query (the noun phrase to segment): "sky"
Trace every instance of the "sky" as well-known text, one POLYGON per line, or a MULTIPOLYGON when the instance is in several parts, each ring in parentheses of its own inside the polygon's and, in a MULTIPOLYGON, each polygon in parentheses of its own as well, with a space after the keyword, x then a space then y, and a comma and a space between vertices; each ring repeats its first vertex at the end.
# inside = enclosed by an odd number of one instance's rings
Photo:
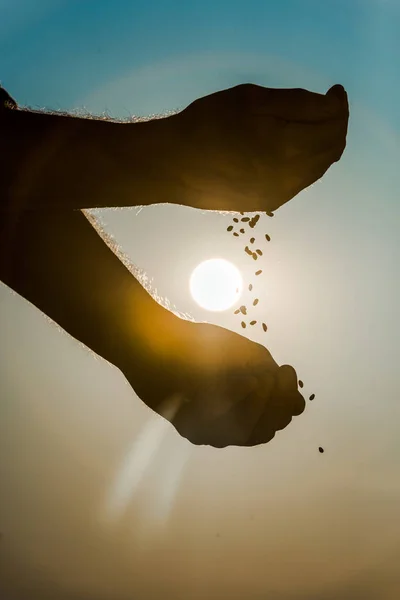
MULTIPOLYGON (((393 600, 399 596, 400 524, 400 470, 398 343, 400 329, 396 315, 400 304, 398 224, 398 166, 400 162, 400 38, 400 3, 396 0, 318 0, 166 2, 0 0, 0 81, 18 103, 37 108, 105 112, 117 118, 158 114, 182 108, 199 96, 247 81, 273 87, 301 87, 323 93, 333 84, 342 83, 348 92, 351 114, 346 152, 322 180, 279 209, 268 225, 271 241, 265 261, 264 308, 269 327, 267 345, 278 364, 292 364, 305 384, 305 395, 317 394, 304 413, 266 445, 253 448, 195 448, 142 403, 116 368, 93 354, 4 285, 0 285, 0 587, 4 598, 82 600, 185 598, 308 600, 393 600)), ((226 233, 230 216, 163 204, 156 206, 93 212, 131 261, 148 274, 155 289, 180 311, 243 334, 232 312, 210 313, 195 305, 188 291, 189 274, 200 261, 217 256, 233 261, 248 278, 242 246, 226 233)), ((265 337, 253 332, 251 339, 265 344, 265 337)))

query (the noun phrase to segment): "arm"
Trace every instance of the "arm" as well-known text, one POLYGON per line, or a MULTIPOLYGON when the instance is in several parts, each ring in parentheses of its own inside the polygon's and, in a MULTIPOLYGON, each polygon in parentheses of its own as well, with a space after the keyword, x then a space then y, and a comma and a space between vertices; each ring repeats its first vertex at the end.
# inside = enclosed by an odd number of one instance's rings
POLYGON ((23 213, 16 224, 12 219, 9 223, 0 222, 0 280, 41 310, 71 335, 108 361, 123 370, 127 360, 131 371, 135 364, 136 340, 133 329, 142 308, 141 298, 148 298, 147 292, 103 241, 81 211, 23 213))
POLYGON ((121 123, 99 119, 83 118, 18 109, 6 99, 7 105, 0 109, 0 129, 2 153, 0 164, 0 211, 15 212, 38 209, 75 209, 99 207, 143 205, 162 202, 177 202, 180 194, 180 185, 171 175, 171 164, 174 155, 171 147, 170 118, 134 123, 121 123))
POLYGON ((245 84, 198 99, 179 113, 166 118, 137 123, 119 123, 96 119, 85 119, 6 107, 2 109, 0 87, 0 131, 3 156, 0 162, 0 209, 18 213, 23 209, 84 208, 144 205, 169 202, 209 210, 246 211, 268 211, 275 210, 320 178, 333 163, 339 160, 345 148, 349 111, 346 92, 341 86, 334 86, 324 95, 300 89, 272 89, 250 84, 245 84))

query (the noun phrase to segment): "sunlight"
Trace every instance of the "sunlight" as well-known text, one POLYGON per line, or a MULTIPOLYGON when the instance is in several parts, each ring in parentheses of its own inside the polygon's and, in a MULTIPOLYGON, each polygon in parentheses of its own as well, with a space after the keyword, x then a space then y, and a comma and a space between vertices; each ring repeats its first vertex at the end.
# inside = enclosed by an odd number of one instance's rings
MULTIPOLYGON (((151 469, 160 455, 161 446, 171 432, 171 426, 169 422, 178 411, 184 399, 179 395, 175 395, 166 399, 160 412, 165 418, 154 416, 147 422, 128 450, 115 478, 108 492, 105 504, 102 509, 103 515, 108 523, 119 521, 127 511, 144 478, 148 477, 151 469)), ((179 459, 170 457, 168 464, 163 464, 162 476, 158 477, 158 482, 161 486, 154 495, 156 499, 155 505, 156 513, 152 515, 153 519, 157 516, 157 524, 165 523, 172 507, 174 498, 180 483, 180 477, 191 452, 180 450, 179 459)), ((162 452, 162 457, 168 460, 168 453, 162 452)))
POLYGON ((200 307, 212 311, 224 311, 231 307, 237 302, 241 295, 243 282, 242 277, 238 269, 231 263, 225 259, 215 258, 200 263, 193 271, 190 280, 190 291, 193 298, 200 307))

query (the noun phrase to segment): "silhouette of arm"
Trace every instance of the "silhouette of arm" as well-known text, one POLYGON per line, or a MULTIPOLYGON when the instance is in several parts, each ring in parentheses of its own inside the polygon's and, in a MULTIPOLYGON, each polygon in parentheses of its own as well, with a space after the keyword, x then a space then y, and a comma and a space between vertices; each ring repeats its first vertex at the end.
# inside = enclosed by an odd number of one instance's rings
POLYGON ((346 91, 340 86, 334 86, 324 95, 300 89, 272 89, 245 83, 196 100, 179 113, 166 118, 137 123, 120 123, 99 119, 81 118, 19 109, 8 100, 9 95, 0 88, 0 115, 2 158, 0 165, 0 210, 14 213, 26 209, 69 209, 142 205, 169 202, 210 210, 265 211, 275 210, 322 176, 332 164, 340 159, 345 147, 349 112, 346 91))
POLYGON ((0 168, 0 211, 18 212, 22 210, 77 209, 98 207, 125 206, 178 201, 179 185, 170 174, 169 164, 173 160, 172 137, 169 131, 168 118, 136 123, 121 123, 98 119, 83 118, 5 107, 0 112, 0 130, 2 153, 0 168))
POLYGON ((142 296, 148 296, 146 291, 103 241, 81 211, 49 212, 45 213, 25 211, 16 222, 3 220, 0 229, 0 280, 33 304, 79 341, 125 372, 134 369, 135 343, 136 339, 130 324, 143 317, 140 313, 142 296))

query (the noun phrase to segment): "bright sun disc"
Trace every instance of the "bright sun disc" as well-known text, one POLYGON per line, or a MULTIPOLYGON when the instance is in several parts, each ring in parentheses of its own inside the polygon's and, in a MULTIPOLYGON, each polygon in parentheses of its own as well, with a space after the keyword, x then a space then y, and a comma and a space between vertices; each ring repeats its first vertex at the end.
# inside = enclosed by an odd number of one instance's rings
POLYGON ((224 259, 210 259, 199 264, 192 273, 190 280, 190 289, 193 299, 203 308, 212 311, 223 311, 233 306, 240 296, 242 291, 242 278, 238 269, 231 263, 224 259))

